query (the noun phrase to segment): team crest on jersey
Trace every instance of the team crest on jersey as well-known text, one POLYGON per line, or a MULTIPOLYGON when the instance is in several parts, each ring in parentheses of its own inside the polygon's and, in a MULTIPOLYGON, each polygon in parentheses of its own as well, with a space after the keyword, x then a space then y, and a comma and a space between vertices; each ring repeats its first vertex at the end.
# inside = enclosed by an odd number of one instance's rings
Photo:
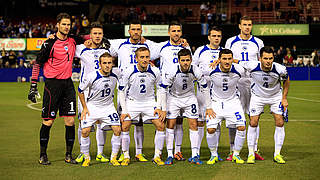
POLYGON ((64 46, 65 51, 68 51, 68 46, 64 46))
POLYGON ((247 50, 247 46, 243 46, 242 48, 245 52, 247 50))
POLYGON ((103 86, 106 88, 110 87, 109 86, 109 84, 107 83, 103 86))
POLYGON ((98 57, 98 55, 96 54, 94 54, 94 58, 97 59, 98 57))
POLYGON ((55 112, 53 110, 51 113, 51 116, 55 116, 55 112))
POLYGON ((263 79, 264 81, 268 81, 268 78, 267 77, 263 77, 263 79))
POLYGON ((228 82, 228 80, 229 79, 225 78, 224 77, 223 82, 228 82))
POLYGON ((187 79, 183 79, 183 83, 186 83, 187 81, 187 79))
POLYGON ((212 58, 215 59, 216 59, 216 55, 212 55, 212 58))
POLYGON ((251 113, 255 113, 257 111, 255 109, 251 109, 251 113))
POLYGON ((143 79, 142 77, 140 80, 140 83, 144 83, 145 81, 144 77, 143 79))

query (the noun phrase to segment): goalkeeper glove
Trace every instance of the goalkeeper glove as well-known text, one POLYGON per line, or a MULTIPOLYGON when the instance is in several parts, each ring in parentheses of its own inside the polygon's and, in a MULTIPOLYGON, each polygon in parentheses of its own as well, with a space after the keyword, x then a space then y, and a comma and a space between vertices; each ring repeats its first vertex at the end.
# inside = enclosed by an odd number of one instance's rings
POLYGON ((40 95, 37 89, 37 83, 31 83, 30 90, 29 89, 28 99, 34 103, 38 102, 37 101, 37 98, 40 98, 40 95))
POLYGON ((107 38, 103 37, 101 44, 100 43, 99 49, 104 49, 108 50, 110 47, 110 43, 107 38))

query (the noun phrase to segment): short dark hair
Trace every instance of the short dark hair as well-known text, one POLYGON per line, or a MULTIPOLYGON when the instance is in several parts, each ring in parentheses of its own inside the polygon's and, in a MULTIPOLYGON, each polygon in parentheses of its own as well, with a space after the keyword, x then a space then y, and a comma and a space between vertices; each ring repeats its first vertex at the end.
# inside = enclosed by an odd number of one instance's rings
POLYGON ((224 49, 220 50, 219 54, 219 58, 221 58, 222 54, 229 54, 233 55, 233 52, 229 49, 224 49))
POLYGON ((182 24, 177 21, 174 21, 170 22, 168 27, 168 31, 170 31, 170 27, 173 26, 180 26, 180 27, 182 31, 182 24))
POLYGON ((131 26, 133 24, 137 24, 141 25, 141 21, 137 19, 134 19, 130 21, 129 26, 129 30, 131 26))
POLYGON ((103 27, 101 23, 97 22, 92 22, 90 26, 90 31, 94 28, 99 28, 103 29, 103 27))
POLYGON ((59 23, 60 23, 62 19, 69 19, 71 22, 71 16, 69 14, 65 13, 62 13, 58 14, 56 19, 58 24, 59 23))
POLYGON ((112 57, 111 58, 113 57, 107 52, 103 53, 102 55, 100 55, 99 59, 99 63, 101 63, 101 59, 104 57, 108 58, 112 57))
POLYGON ((273 55, 274 52, 270 46, 264 46, 266 47, 262 47, 260 50, 260 56, 261 58, 264 52, 267 53, 272 53, 273 55))
POLYGON ((144 47, 140 47, 136 49, 135 54, 137 56, 139 52, 146 51, 148 51, 150 54, 150 50, 148 48, 144 47))
POLYGON ((184 49, 186 48, 182 49, 178 52, 178 60, 179 58, 179 61, 181 56, 185 56, 189 55, 190 57, 191 58, 192 58, 191 51, 188 49, 184 49))
POLYGON ((217 31, 222 33, 222 29, 220 27, 216 26, 213 26, 209 28, 208 32, 208 36, 212 35, 211 34, 211 31, 214 31, 212 30, 217 31))
POLYGON ((241 24, 241 21, 244 20, 251 20, 252 22, 252 18, 248 16, 244 15, 246 16, 242 16, 240 19, 239 23, 241 24))

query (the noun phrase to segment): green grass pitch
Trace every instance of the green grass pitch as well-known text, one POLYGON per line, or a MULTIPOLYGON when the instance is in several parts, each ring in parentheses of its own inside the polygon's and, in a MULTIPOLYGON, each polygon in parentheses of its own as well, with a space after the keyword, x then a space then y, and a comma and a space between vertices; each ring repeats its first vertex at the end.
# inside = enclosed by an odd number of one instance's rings
MULTIPOLYGON (((275 164, 273 160, 274 142, 273 138, 274 130, 274 122, 267 108, 261 118, 259 147, 266 161, 258 161, 253 165, 246 164, 240 165, 224 161, 211 166, 207 165, 198 166, 183 162, 176 162, 171 166, 158 167, 150 162, 143 163, 135 162, 132 158, 132 163, 127 167, 113 167, 108 164, 100 164, 95 161, 96 144, 94 132, 91 136, 91 149, 92 165, 86 168, 76 165, 65 164, 64 159, 65 145, 63 120, 58 118, 52 129, 48 149, 48 158, 53 163, 49 166, 38 165, 39 151, 39 129, 41 124, 40 111, 31 109, 27 105, 27 93, 29 89, 29 83, 0 83, 0 179, 90 179, 205 179, 319 179, 320 169, 320 81, 292 81, 289 92, 289 123, 285 124, 286 135, 282 153, 287 161, 284 165, 275 164)), ((144 152, 148 159, 152 160, 154 149, 153 141, 154 135, 154 125, 145 125, 144 152)), ((223 125, 221 136, 219 153, 224 159, 229 151, 229 140, 228 131, 223 125)), ((188 128, 185 120, 184 125, 184 136, 182 148, 185 157, 191 156, 188 128)), ((207 147, 206 138, 203 138, 201 153, 201 159, 205 163, 209 158, 209 151, 207 147)), ((110 143, 111 133, 110 130, 107 134, 107 140, 104 151, 105 155, 110 156, 111 147, 110 143)), ((134 158, 134 141, 131 130, 131 136, 130 155, 134 158)), ((246 142, 241 153, 242 158, 246 160, 248 151, 246 142)), ((79 153, 79 145, 77 139, 74 148, 74 157, 79 153)), ((39 91, 43 92, 43 83, 39 83, 39 91)), ((32 106, 41 109, 41 104, 32 106)), ((166 159, 166 149, 163 153, 166 159)), ((76 119, 76 128, 79 123, 76 119)))

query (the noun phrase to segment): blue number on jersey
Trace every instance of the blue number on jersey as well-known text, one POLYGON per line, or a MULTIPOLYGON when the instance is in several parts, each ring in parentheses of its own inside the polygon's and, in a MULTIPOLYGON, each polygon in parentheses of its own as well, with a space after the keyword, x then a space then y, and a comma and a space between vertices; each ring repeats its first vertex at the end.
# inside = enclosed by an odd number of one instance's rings
POLYGON ((173 63, 178 63, 178 58, 174 58, 173 61, 173 63))
POLYGON ((241 53, 242 57, 242 61, 248 61, 248 52, 243 52, 241 53))
POLYGON ((146 93, 146 88, 145 84, 141 84, 140 86, 141 90, 140 88, 140 93, 146 93))
POLYGON ((104 90, 101 90, 102 94, 101 97, 109 96, 111 91, 111 90, 112 89, 108 88, 104 90))
POLYGON ((228 89, 228 83, 224 83, 222 84, 223 90, 223 91, 227 91, 228 89))
POLYGON ((237 119, 238 120, 242 119, 242 116, 238 113, 240 112, 236 112, 235 115, 237 119))
POLYGON ((269 88, 269 86, 268 82, 264 82, 266 83, 263 83, 263 87, 268 88, 269 88))
POLYGON ((194 115, 197 111, 197 106, 194 104, 192 104, 191 107, 192 108, 191 111, 194 115))
POLYGON ((119 120, 119 117, 117 113, 113 113, 111 117, 111 115, 107 116, 110 118, 111 122, 114 122, 119 120))
POLYGON ((95 68, 95 69, 99 69, 99 60, 96 60, 94 61, 96 65, 95 68))
POLYGON ((182 89, 183 90, 187 89, 187 84, 183 84, 182 89))
POLYGON ((136 55, 132 54, 130 56, 131 61, 129 62, 132 64, 136 64, 137 62, 135 58, 135 56, 136 55))

